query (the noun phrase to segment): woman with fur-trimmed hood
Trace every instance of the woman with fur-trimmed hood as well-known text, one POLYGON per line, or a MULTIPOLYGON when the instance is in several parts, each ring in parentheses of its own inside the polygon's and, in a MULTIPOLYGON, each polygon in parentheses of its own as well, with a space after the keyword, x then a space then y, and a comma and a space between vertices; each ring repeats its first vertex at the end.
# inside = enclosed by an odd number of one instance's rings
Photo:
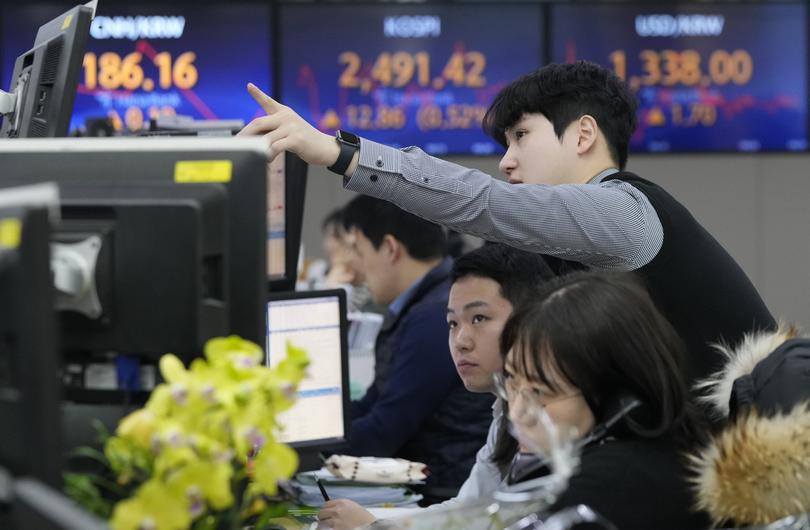
POLYGON ((718 419, 727 421, 727 426, 698 454, 691 457, 698 508, 709 513, 716 525, 732 523, 739 526, 768 524, 788 516, 810 512, 810 368, 810 338, 800 336, 796 328, 780 326, 778 331, 749 335, 737 349, 721 348, 729 360, 727 366, 715 377, 700 384, 699 388, 709 393, 704 399, 718 419))

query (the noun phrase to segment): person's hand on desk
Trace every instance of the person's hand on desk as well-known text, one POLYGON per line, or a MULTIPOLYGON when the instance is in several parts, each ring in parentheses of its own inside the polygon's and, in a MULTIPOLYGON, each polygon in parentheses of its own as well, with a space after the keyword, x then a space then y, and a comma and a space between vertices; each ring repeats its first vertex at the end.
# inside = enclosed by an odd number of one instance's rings
POLYGON ((333 530, 350 530, 367 526, 376 520, 374 516, 355 502, 345 499, 340 499, 327 501, 321 509, 318 516, 320 522, 319 527, 324 529, 329 528, 333 530))
POLYGON ((268 142, 271 157, 274 158, 282 152, 287 151, 293 152, 306 162, 313 165, 330 166, 336 162, 340 153, 340 147, 335 138, 319 131, 302 118, 292 109, 279 103, 252 84, 248 84, 248 92, 267 113, 267 116, 260 117, 253 120, 239 132, 236 136, 254 136, 263 135, 268 142))

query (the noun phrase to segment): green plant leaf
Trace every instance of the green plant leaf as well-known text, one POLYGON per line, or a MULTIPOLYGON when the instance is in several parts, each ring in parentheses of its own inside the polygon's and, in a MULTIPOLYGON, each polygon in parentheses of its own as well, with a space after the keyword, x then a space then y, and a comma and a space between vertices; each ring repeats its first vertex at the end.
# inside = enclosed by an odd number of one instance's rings
POLYGON ((109 461, 103 453, 97 449, 87 446, 82 446, 71 451, 70 457, 84 457, 99 462, 108 469, 110 466, 109 461))
POLYGON ((94 477, 86 475, 74 473, 64 473, 63 478, 65 484, 64 489, 66 495, 72 499, 88 511, 102 518, 108 518, 112 511, 112 502, 104 498, 99 489, 94 482, 94 477))

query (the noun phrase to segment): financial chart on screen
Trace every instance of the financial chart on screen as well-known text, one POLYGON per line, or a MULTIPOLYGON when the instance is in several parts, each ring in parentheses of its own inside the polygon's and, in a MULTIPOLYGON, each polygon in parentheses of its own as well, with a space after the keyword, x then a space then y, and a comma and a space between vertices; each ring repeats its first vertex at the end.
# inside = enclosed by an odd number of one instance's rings
POLYGON ((432 154, 494 154, 501 148, 481 131, 481 119, 497 92, 516 77, 540 66, 543 54, 541 42, 542 12, 540 5, 434 5, 352 5, 319 5, 283 6, 281 13, 281 99, 322 131, 330 133, 342 128, 372 140, 399 147, 415 145, 432 154))
POLYGON ((556 62, 571 62, 578 59, 586 59, 610 68, 630 86, 639 99, 638 127, 630 148, 637 151, 801 151, 807 148, 807 61, 806 7, 803 3, 737 4, 683 3, 644 6, 622 5, 553 5, 551 9, 551 57, 556 62))
POLYGON ((338 295, 299 298, 294 296, 285 300, 284 295, 267 303, 267 364, 273 368, 286 357, 287 342, 306 351, 310 361, 306 378, 301 383, 296 404, 279 416, 279 423, 285 427, 279 440, 288 443, 344 438, 343 361, 340 303, 338 295))

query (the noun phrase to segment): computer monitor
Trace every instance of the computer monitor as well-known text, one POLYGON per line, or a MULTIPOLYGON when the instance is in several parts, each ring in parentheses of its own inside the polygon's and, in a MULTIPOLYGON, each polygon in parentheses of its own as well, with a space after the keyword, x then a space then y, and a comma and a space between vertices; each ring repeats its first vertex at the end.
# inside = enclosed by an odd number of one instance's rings
MULTIPOLYGON (((233 333, 260 344, 265 339, 265 314, 267 275, 266 255, 267 233, 267 162, 263 140, 258 138, 235 138, 175 137, 171 138, 98 138, 0 141, 3 182, 39 182, 49 180, 66 185, 104 183, 118 185, 158 183, 192 187, 222 187, 227 193, 225 233, 226 259, 224 288, 229 299, 227 333, 233 333)), ((146 265, 157 250, 145 240, 127 250, 146 265)), ((74 327, 65 325, 64 338, 66 344, 88 340, 85 328, 79 331, 74 327)), ((136 337, 125 337, 121 340, 141 340, 136 337)), ((67 315, 62 313, 62 322, 66 324, 67 315)))
POLYGON ((347 327, 345 290, 338 289, 303 292, 270 293, 267 305, 267 365, 273 367, 285 358, 287 342, 308 352, 310 362, 307 375, 300 385, 297 403, 290 409, 282 413, 277 420, 284 428, 279 440, 291 445, 300 453, 302 470, 320 467, 318 452, 338 450, 347 446, 350 426, 347 327))
POLYGON ((308 165, 296 155, 291 152, 275 158, 268 168, 268 280, 270 291, 294 291, 297 278, 298 261, 300 252, 308 165))
POLYGON ((0 444, 0 528, 23 530, 104 530, 107 526, 62 495, 63 447, 59 416, 60 398, 58 336, 51 281, 50 241, 52 218, 57 206, 57 191, 54 186, 39 185, 0 191, 0 424, 3 428, 0 444))
POLYGON ((61 221, 51 236, 56 306, 60 312, 63 331, 62 349, 68 361, 85 359, 88 352, 117 352, 155 361, 168 351, 185 360, 198 356, 206 340, 229 333, 227 276, 228 252, 228 198, 225 188, 219 184, 191 186, 169 182, 142 182, 134 180, 126 183, 82 182, 60 182, 61 221))
MULTIPOLYGON (((0 468, 5 468, 14 476, 29 476, 53 487, 60 487, 63 459, 59 415, 60 385, 58 377, 59 360, 56 317, 53 306, 49 248, 50 224, 47 209, 40 206, 9 206, 0 207, 0 423, 3 433, 0 437, 0 468)), ((5 193, 0 189, 0 201, 5 193)))
MULTIPOLYGON (((61 220, 50 235, 52 274, 45 276, 44 285, 55 289, 55 298, 50 310, 58 309, 63 332, 60 346, 64 367, 65 397, 73 401, 109 403, 145 399, 147 390, 152 387, 157 359, 168 351, 187 361, 199 355, 207 339, 228 334, 227 255, 227 195, 222 185, 187 186, 171 183, 69 183, 61 183, 61 220), (142 373, 153 376, 142 381, 142 373)), ((61 362, 53 371, 54 383, 61 367, 61 362)))
POLYGON ((58 137, 67 135, 91 22, 95 12, 94 1, 90 5, 81 5, 73 8, 44 24, 38 30, 33 47, 17 58, 10 83, 8 94, 0 94, 0 114, 5 115, 0 132, 0 137, 16 138, 39 137, 58 137))

